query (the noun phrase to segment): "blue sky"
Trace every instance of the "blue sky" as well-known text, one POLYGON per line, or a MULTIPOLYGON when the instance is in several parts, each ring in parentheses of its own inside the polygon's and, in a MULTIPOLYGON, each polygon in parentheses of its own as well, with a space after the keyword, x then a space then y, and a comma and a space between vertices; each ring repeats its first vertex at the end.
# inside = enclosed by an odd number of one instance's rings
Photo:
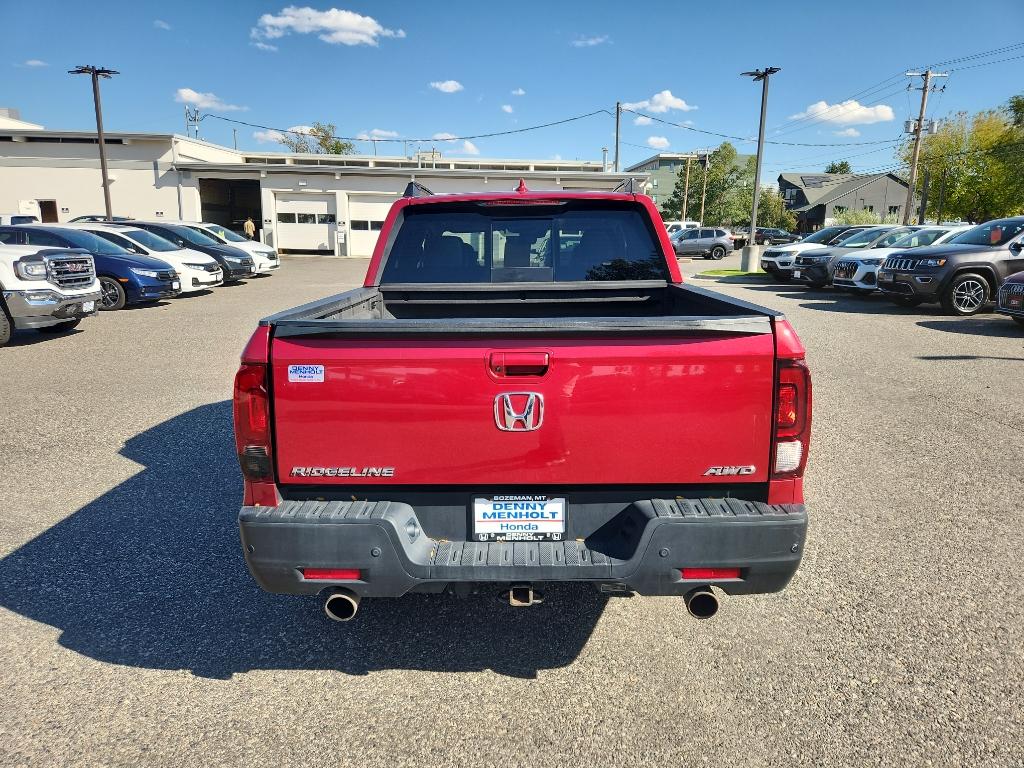
MULTIPOLYGON (((92 129, 91 95, 86 78, 65 74, 75 64, 96 64, 120 70, 122 75, 104 84, 104 111, 108 130, 183 132, 183 100, 200 104, 204 113, 285 129, 319 120, 336 123, 340 134, 427 138, 513 130, 628 103, 654 117, 704 130, 745 137, 756 135, 760 88, 739 72, 776 65, 769 101, 769 139, 812 144, 884 141, 900 138, 903 120, 915 113, 919 93, 907 93, 901 71, 1024 42, 1024 4, 1019 0, 988 0, 968 6, 949 0, 934 0, 923 10, 916 4, 862 0, 854 8, 844 3, 777 4, 760 2, 519 2, 508 5, 474 2, 299 3, 261 2, 92 3, 88 4, 5 3, 0 15, 5 29, 0 105, 20 108, 23 118, 53 128, 92 129), (865 91, 853 104, 838 105, 865 91)), ((600 159, 602 146, 613 147, 613 119, 603 114, 561 126, 514 135, 454 142, 440 138, 427 142, 445 153, 503 157, 600 159)), ((988 63, 1024 54, 1021 48, 955 64, 945 92, 933 94, 930 117, 997 106, 1024 89, 1024 58, 988 63)), ((848 158, 858 171, 892 165, 891 145, 863 144, 839 147, 768 146, 764 174, 769 180, 783 170, 816 170, 832 159, 848 158)), ((662 124, 634 125, 635 114, 623 115, 623 165, 659 152, 715 147, 721 139, 662 124)), ((254 129, 210 118, 203 121, 201 136, 230 146, 235 126, 240 148, 277 149, 276 143, 259 143, 254 129)), ((379 154, 401 154, 403 145, 379 143, 379 154)), ((753 152, 753 144, 736 143, 740 151, 753 152)))

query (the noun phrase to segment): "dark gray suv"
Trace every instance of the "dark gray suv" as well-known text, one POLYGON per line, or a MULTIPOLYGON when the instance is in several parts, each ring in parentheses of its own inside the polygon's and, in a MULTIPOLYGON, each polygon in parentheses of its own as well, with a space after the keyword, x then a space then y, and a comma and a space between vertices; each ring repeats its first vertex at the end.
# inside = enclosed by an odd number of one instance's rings
POLYGON ((723 258, 734 249, 732 237, 724 228, 695 228, 681 231, 672 241, 676 256, 691 255, 697 255, 718 260, 723 258))
POLYGON ((942 245, 893 253, 886 259, 878 273, 878 287, 885 296, 900 305, 911 307, 926 302, 939 302, 947 314, 966 316, 978 313, 995 297, 999 287, 1009 275, 1024 270, 1024 216, 990 221, 960 233, 942 245))

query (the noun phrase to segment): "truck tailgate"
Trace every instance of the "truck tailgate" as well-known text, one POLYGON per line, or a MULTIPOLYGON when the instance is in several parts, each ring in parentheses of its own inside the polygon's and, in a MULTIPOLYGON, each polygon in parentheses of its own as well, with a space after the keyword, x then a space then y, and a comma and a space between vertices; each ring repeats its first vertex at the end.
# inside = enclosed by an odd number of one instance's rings
POLYGON ((768 481, 775 348, 772 334, 698 333, 686 336, 537 339, 423 338, 396 340, 290 336, 273 339, 271 351, 272 391, 278 482, 282 484, 341 486, 418 485, 508 486, 513 485, 703 484, 768 481), (710 467, 743 467, 743 476, 708 474, 710 467), (531 403, 535 406, 528 419, 516 419, 531 403))

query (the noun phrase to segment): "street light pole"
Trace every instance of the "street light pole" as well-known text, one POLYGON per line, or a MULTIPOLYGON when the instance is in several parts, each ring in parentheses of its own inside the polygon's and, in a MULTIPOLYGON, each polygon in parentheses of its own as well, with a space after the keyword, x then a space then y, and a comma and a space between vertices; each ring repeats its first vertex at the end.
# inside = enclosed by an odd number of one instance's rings
POLYGON ((94 101, 94 105, 97 128, 97 134, 105 208, 105 214, 108 221, 113 219, 109 182, 108 169, 105 148, 105 143, 99 82, 100 78, 108 79, 120 73, 114 70, 89 66, 78 66, 74 70, 70 70, 68 74, 89 74, 91 78, 94 101))
POLYGON ((778 73, 781 69, 777 67, 768 67, 761 70, 756 70, 740 73, 744 76, 751 76, 755 82, 762 81, 762 92, 759 131, 756 159, 752 210, 750 230, 750 239, 748 243, 748 248, 744 248, 741 267, 745 271, 750 271, 750 262, 755 251, 747 249, 756 247, 756 239, 757 217, 759 198, 759 181, 762 164, 769 80, 771 75, 778 73))

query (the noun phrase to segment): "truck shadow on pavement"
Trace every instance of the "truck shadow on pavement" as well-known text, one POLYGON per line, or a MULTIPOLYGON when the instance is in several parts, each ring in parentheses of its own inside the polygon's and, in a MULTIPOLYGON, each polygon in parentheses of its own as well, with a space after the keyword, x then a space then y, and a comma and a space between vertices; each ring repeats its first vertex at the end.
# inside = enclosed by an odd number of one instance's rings
POLYGON ((456 672, 487 670, 530 679, 540 670, 568 665, 581 653, 607 601, 589 587, 567 585, 548 591, 546 603, 529 609, 513 609, 489 594, 460 599, 447 596, 412 595, 398 600, 366 600, 356 619, 343 625, 328 620, 318 599, 266 594, 251 579, 241 554, 236 519, 241 489, 231 430, 231 403, 226 401, 196 408, 135 436, 120 452, 144 468, 138 473, 0 560, 0 606, 61 630, 60 645, 102 662, 156 669, 188 669, 198 676, 222 679, 253 669, 332 670, 357 675, 388 668, 456 672))

